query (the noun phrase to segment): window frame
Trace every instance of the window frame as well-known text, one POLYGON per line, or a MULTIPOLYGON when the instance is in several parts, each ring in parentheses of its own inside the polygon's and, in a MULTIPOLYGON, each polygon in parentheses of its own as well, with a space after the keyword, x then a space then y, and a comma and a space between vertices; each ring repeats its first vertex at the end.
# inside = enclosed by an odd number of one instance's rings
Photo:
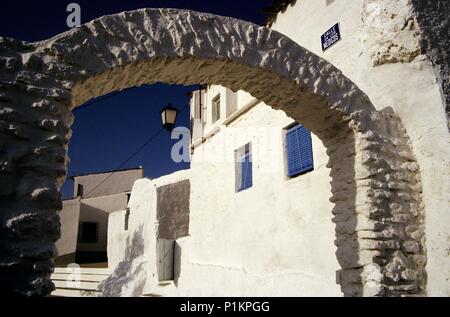
POLYGON ((211 104, 211 124, 213 124, 220 120, 221 118, 221 94, 219 93, 212 99, 211 104))
POLYGON ((311 172, 315 170, 314 163, 314 157, 312 139, 312 133, 306 128, 301 124, 297 122, 295 122, 283 128, 283 140, 284 162, 285 169, 284 173, 287 180, 294 179, 300 176, 311 172), (311 158, 312 166, 309 168, 305 168, 297 172, 290 174, 289 167, 289 161, 288 144, 287 137, 290 131, 291 131, 295 128, 301 128, 301 127, 305 128, 310 134, 311 158))
POLYGON ((253 187, 253 168, 252 151, 251 142, 250 142, 235 150, 235 192, 240 192, 244 191, 253 187), (248 164, 250 171, 250 180, 246 182, 243 177, 244 173, 245 164, 248 164))

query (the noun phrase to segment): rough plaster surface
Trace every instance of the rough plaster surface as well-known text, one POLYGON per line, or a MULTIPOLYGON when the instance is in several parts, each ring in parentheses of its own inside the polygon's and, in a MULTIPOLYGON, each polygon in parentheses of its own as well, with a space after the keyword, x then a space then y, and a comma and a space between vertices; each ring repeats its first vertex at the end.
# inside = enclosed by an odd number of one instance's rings
MULTIPOLYGON (((127 212, 125 209, 120 211, 116 211, 109 214, 108 219, 107 247, 108 265, 109 268, 113 269, 123 260, 126 253, 127 245, 127 238, 130 231, 128 225, 128 230, 126 230, 127 212)), ((128 218, 129 221, 129 215, 128 218)))
POLYGON ((401 0, 397 1, 385 0, 364 0, 362 19, 365 30, 362 40, 365 45, 365 49, 369 51, 371 56, 373 65, 377 66, 382 64, 399 62, 408 63, 412 61, 420 54, 426 55, 436 68, 436 74, 444 95, 444 101, 448 121, 450 111, 449 70, 450 59, 448 51, 448 42, 450 38, 450 2, 446 0, 401 0))
POLYGON ((432 62, 436 69, 442 88, 444 94, 446 111, 448 123, 448 127, 450 130, 450 79, 449 81, 450 55, 448 45, 450 38, 450 2, 446 0, 411 0, 417 22, 421 30, 421 37, 420 44, 422 53, 427 55, 432 62))
MULTIPOLYGON (((145 293, 152 293, 158 285, 157 258, 157 241, 159 236, 167 232, 166 228, 161 228, 163 232, 160 235, 160 224, 157 212, 158 200, 158 191, 162 188, 165 192, 174 183, 181 183, 183 187, 189 187, 189 171, 180 171, 155 180, 141 179, 135 182, 130 199, 128 207, 130 211, 128 231, 124 231, 124 222, 125 212, 121 211, 110 214, 108 231, 108 263, 114 273, 102 284, 103 296, 109 297, 124 296, 139 296, 145 293)), ((183 199, 182 205, 190 200, 183 199)))
POLYGON ((314 171, 291 179, 286 178, 283 129, 294 122, 282 112, 272 109, 263 103, 259 103, 227 126, 222 126, 220 131, 193 151, 191 166, 191 235, 180 243, 181 257, 180 275, 176 289, 169 293, 190 296, 206 295, 219 296, 342 296, 341 288, 336 279, 336 271, 340 270, 334 242, 336 235, 332 211, 335 204, 329 201, 332 189, 326 149, 316 136, 312 135, 314 164, 314 171), (234 151, 251 141, 253 187, 240 192, 235 193, 235 164, 234 151), (206 178, 219 181, 204 182, 206 178), (214 277, 210 282, 206 276, 214 277))
MULTIPOLYGON (((367 94, 377 110, 392 109, 400 119, 407 132, 414 155, 419 165, 422 183, 422 197, 426 218, 427 278, 427 296, 449 296, 450 259, 448 252, 450 245, 449 227, 450 221, 450 203, 448 196, 450 189, 450 139, 445 112, 445 96, 440 86, 440 77, 428 55, 420 54, 410 62, 402 61, 373 65, 373 53, 378 47, 369 45, 371 41, 367 39, 367 34, 374 25, 365 25, 367 11, 362 9, 371 3, 381 8, 380 12, 395 19, 398 15, 396 1, 372 0, 340 0, 327 8, 323 2, 300 1, 284 13, 280 13, 273 28, 290 37, 302 46, 329 61, 338 67, 367 94), (342 36, 342 40, 324 53, 320 46, 320 35, 338 20, 340 24, 342 36)), ((416 50, 420 51, 423 40, 433 32, 440 35, 436 37, 436 47, 446 47, 449 39, 442 32, 446 27, 444 16, 448 16, 441 1, 433 1, 433 5, 420 8, 407 3, 409 18, 414 13, 434 17, 426 22, 427 30, 423 31, 423 22, 416 16, 417 22, 412 29, 398 29, 398 34, 392 37, 391 23, 385 23, 386 30, 380 25, 375 25, 380 31, 375 37, 387 37, 379 43, 388 43, 390 38, 401 43, 400 37, 412 38, 419 31, 421 32, 416 50)), ((437 49, 432 51, 443 59, 446 55, 437 49)))
POLYGON ((373 65, 379 65, 387 63, 406 62, 411 62, 420 52, 419 42, 421 33, 420 32, 412 8, 409 4, 411 0, 400 0, 396 1, 386 0, 379 0, 371 1, 369 0, 364 2, 362 18, 366 31, 362 39, 371 55, 373 65))
MULTIPOLYGON (((160 284, 154 279, 150 279, 143 290, 145 295, 160 296, 310 296, 342 296, 340 285, 336 283, 336 271, 340 267, 336 257, 335 234, 332 211, 334 204, 328 200, 331 194, 330 178, 326 150, 317 137, 313 136, 314 171, 290 180, 285 180, 282 129, 293 122, 283 112, 274 110, 260 102, 259 104, 233 122, 229 128, 222 127, 216 135, 195 149, 189 171, 165 176, 151 181, 143 179, 135 184, 130 202, 130 224, 135 224, 126 232, 123 228, 124 212, 117 212, 109 221, 108 259, 123 259, 127 246, 136 229, 143 224, 148 223, 144 248, 149 253, 156 248, 156 238, 175 238, 165 234, 167 225, 158 215, 161 211, 170 211, 166 206, 175 206, 173 214, 179 213, 187 202, 190 207, 189 236, 176 240, 175 278, 173 283, 160 284), (234 174, 234 149, 252 141, 252 154, 254 187, 236 194, 234 174), (161 190, 166 191, 172 187, 179 192, 165 197, 165 203, 160 206, 161 190), (184 195, 190 182, 190 199, 184 195), (190 180, 180 181, 184 177, 190 180)), ((154 255, 148 254, 149 266, 144 266, 147 276, 157 275, 154 255)), ((183 229, 184 224, 178 221, 170 223, 172 229, 183 229)), ((129 286, 138 290, 139 276, 136 282, 130 281, 129 286)), ((112 268, 118 264, 110 262, 112 268)))
POLYGON ((2 150, 0 154, 1 178, 1 250, 0 267, 3 291, 29 295, 46 295, 54 288, 48 277, 53 265, 50 260, 54 252, 54 242, 59 236, 59 222, 56 210, 61 209, 60 187, 66 175, 67 147, 73 115, 70 110, 91 98, 128 87, 157 82, 188 84, 199 83, 220 84, 235 90, 242 89, 274 108, 280 109, 297 121, 302 122, 322 140, 330 157, 329 165, 331 169, 333 213, 336 217, 337 255, 341 267, 340 284, 345 295, 388 295, 423 294, 425 282, 424 273, 425 257, 420 175, 404 129, 395 114, 376 111, 367 96, 335 67, 276 31, 234 19, 182 10, 164 9, 143 9, 103 17, 46 41, 29 43, 6 38, 0 38, 0 64, 3 70, 0 75, 1 131, 2 150))
POLYGON ((157 192, 157 219, 159 223, 159 238, 162 239, 174 240, 189 235, 189 217, 190 209, 189 205, 190 201, 190 183, 188 179, 180 182, 158 187, 157 192))

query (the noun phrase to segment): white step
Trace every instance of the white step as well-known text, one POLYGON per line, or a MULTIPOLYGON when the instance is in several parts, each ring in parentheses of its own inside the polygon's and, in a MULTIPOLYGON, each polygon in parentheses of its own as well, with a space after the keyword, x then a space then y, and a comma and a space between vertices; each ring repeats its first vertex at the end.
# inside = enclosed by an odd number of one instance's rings
POLYGON ((78 273, 83 274, 107 275, 108 275, 112 274, 109 268, 75 268, 77 269, 71 268, 61 267, 57 267, 54 269, 54 273, 70 274, 74 274, 78 273))
POLYGON ((151 293, 147 294, 143 294, 138 297, 162 297, 162 295, 151 293))
POLYGON ((99 292, 89 290, 67 289, 61 289, 57 288, 51 295, 52 297, 56 296, 67 297, 97 297, 102 294, 99 292))
POLYGON ((57 280, 64 281, 78 279, 81 281, 92 282, 100 282, 104 280, 108 277, 108 275, 104 275, 84 274, 81 275, 69 273, 71 274, 63 273, 54 273, 50 276, 52 280, 57 280))
POLYGON ((99 282, 81 282, 77 283, 64 281, 60 280, 53 280, 53 284, 54 283, 56 288, 59 289, 76 289, 89 290, 98 291, 99 282))
POLYGON ((99 297, 102 293, 98 289, 99 284, 110 275, 110 270, 107 268, 75 268, 77 269, 62 267, 56 267, 51 277, 52 280, 55 285, 56 289, 50 296, 55 297, 99 297))

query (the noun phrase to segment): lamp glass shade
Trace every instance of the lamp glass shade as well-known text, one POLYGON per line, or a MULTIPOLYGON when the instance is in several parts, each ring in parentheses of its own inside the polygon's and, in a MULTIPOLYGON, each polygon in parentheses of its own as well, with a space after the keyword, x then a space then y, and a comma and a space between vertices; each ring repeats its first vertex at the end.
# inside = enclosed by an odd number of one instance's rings
POLYGON ((161 111, 161 117, 163 126, 168 129, 171 129, 174 125, 175 124, 178 112, 178 109, 175 108, 170 105, 169 105, 161 111))
POLYGON ((177 110, 169 109, 167 109, 166 112, 166 123, 171 124, 175 124, 177 115, 177 110))

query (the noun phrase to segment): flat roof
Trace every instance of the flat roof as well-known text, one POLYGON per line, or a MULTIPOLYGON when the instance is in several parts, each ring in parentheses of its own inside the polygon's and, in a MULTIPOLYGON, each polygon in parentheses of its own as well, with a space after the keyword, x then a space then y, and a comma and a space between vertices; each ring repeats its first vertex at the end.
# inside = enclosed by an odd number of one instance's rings
POLYGON ((81 174, 70 176, 69 178, 73 180, 74 179, 80 177, 93 175, 108 174, 112 173, 128 171, 135 170, 143 170, 143 168, 144 167, 140 166, 139 167, 123 169, 114 170, 106 171, 91 173, 81 174))

